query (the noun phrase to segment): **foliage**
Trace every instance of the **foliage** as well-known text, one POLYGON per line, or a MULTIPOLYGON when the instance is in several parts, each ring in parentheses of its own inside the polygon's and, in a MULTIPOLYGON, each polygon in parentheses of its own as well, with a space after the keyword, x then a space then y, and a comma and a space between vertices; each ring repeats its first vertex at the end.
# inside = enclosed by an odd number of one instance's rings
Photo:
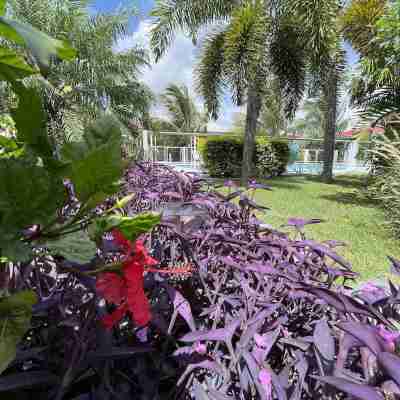
POLYGON ((182 87, 171 83, 165 90, 161 98, 161 102, 167 109, 170 119, 170 123, 172 126, 174 131, 189 132, 203 132, 207 130, 207 117, 200 112, 197 108, 193 98, 190 95, 188 87, 184 85, 182 87))
MULTIPOLYGON (((238 177, 240 174, 243 144, 240 138, 221 137, 208 140, 202 149, 203 157, 207 169, 210 175, 214 177, 238 177)), ((277 140, 269 140, 262 138, 258 138, 257 141, 255 155, 255 162, 258 176, 263 177, 278 176, 285 172, 289 159, 290 153, 288 144, 286 142, 277 140)))
MULTIPOLYGON (((300 110, 303 115, 296 118, 294 120, 289 128, 289 130, 303 134, 305 138, 318 139, 323 138, 324 128, 324 117, 323 108, 320 98, 307 98, 301 106, 300 110)), ((349 122, 347 114, 348 111, 345 103, 345 99, 342 97, 337 117, 336 132, 340 132, 347 129, 349 122)))
MULTIPOLYGON (((389 394, 398 392, 396 369, 400 360, 394 353, 399 337, 398 330, 399 315, 392 303, 399 290, 392 282, 389 290, 370 284, 362 286, 353 293, 345 282, 355 277, 348 263, 334 251, 339 242, 331 241, 322 244, 307 239, 303 229, 309 224, 318 224, 322 220, 293 218, 289 219, 287 225, 294 230, 293 236, 287 236, 260 222, 255 214, 263 209, 251 200, 251 192, 262 185, 253 184, 250 193, 235 192, 224 195, 213 191, 203 192, 199 189, 198 178, 187 174, 177 174, 171 169, 143 164, 128 172, 128 190, 139 191, 140 195, 128 207, 132 211, 164 208, 167 220, 154 230, 150 239, 158 258, 172 264, 190 261, 198 268, 191 278, 172 284, 180 289, 173 303, 175 316, 181 317, 169 325, 171 334, 179 340, 169 356, 181 366, 177 383, 181 396, 192 398, 254 399, 263 398, 286 398, 294 393, 306 399, 323 397, 328 391, 335 399, 343 392, 361 399, 382 399, 384 391, 389 394), (171 193, 172 203, 168 204, 166 193, 171 193), (380 368, 371 381, 365 379, 380 368), (238 206, 230 202, 239 197, 238 206), (174 207, 177 201, 181 204, 180 208, 174 207), (358 361, 364 360, 361 368, 358 361)), ((177 293, 166 281, 159 283, 169 293, 177 293)), ((397 271, 400 264, 393 259, 393 271, 397 271)), ((152 316, 158 321, 159 313, 152 316)))
POLYGON ((332 64, 339 40, 336 24, 336 17, 342 3, 338 0, 310 1, 291 1, 283 0, 271 2, 264 0, 233 2, 229 0, 208 1, 201 3, 195 0, 188 2, 177 0, 158 0, 152 13, 155 20, 152 31, 152 47, 158 59, 165 53, 174 39, 177 30, 183 31, 195 41, 201 28, 210 26, 214 27, 202 42, 202 50, 197 71, 198 85, 211 118, 217 119, 222 98, 228 88, 236 105, 241 105, 247 102, 247 115, 243 149, 242 180, 244 184, 253 172, 253 147, 263 98, 269 81, 273 80, 278 84, 283 100, 279 107, 289 118, 293 116, 304 93, 306 76, 309 71, 322 75, 325 67, 332 64))
POLYGON ((376 199, 385 212, 390 225, 397 237, 400 236, 400 148, 400 138, 398 134, 395 134, 390 137, 385 137, 378 141, 371 153, 373 173, 369 180, 369 184, 367 188, 367 195, 375 200, 376 199))
POLYGON ((366 123, 387 125, 395 128, 398 124, 399 102, 399 86, 398 71, 400 59, 396 38, 399 34, 398 18, 400 7, 400 2, 396 0, 392 2, 374 1, 358 1, 348 8, 344 16, 344 29, 353 45, 360 50, 362 55, 359 78, 353 92, 353 104, 361 110, 361 115, 366 123), (367 33, 363 35, 358 34, 361 30, 365 30, 365 19, 369 20, 367 33))
POLYGON ((81 130, 83 125, 107 108, 113 111, 128 129, 131 121, 144 121, 148 119, 148 112, 152 99, 152 95, 147 87, 139 82, 139 73, 141 68, 148 66, 149 60, 144 49, 133 44, 131 49, 122 52, 117 50, 118 41, 127 37, 129 18, 134 14, 134 10, 121 8, 114 14, 99 13, 95 15, 90 14, 87 1, 51 0, 9 0, 9 12, 16 20, 26 22, 47 33, 67 40, 77 49, 78 57, 72 62, 63 62, 54 64, 46 76, 47 82, 40 80, 36 82, 41 88, 50 117, 59 124, 56 134, 62 136, 64 127, 72 124, 77 130, 81 130))
MULTIPOLYGON (((55 374, 35 365, 31 373, 26 373, 26 360, 33 362, 29 355, 20 355, 31 345, 35 346, 43 341, 43 337, 31 338, 38 326, 50 331, 60 325, 50 325, 32 308, 38 296, 40 308, 47 301, 54 302, 53 296, 59 296, 60 285, 66 285, 60 290, 67 296, 65 288, 70 287, 72 297, 62 299, 70 303, 62 311, 57 302, 53 304, 63 316, 71 315, 73 308, 90 302, 94 305, 94 296, 86 291, 84 299, 79 297, 83 286, 79 283, 71 285, 71 274, 66 280, 64 261, 90 287, 92 276, 109 269, 121 268, 120 264, 113 264, 104 258, 100 263, 93 262, 89 271, 75 269, 77 259, 92 262, 99 253, 94 243, 89 249, 93 252, 89 256, 83 252, 88 250, 88 239, 85 235, 86 227, 96 223, 99 212, 103 214, 102 218, 113 217, 113 227, 122 229, 124 233, 135 238, 138 233, 153 227, 159 220, 150 216, 133 219, 121 217, 122 201, 116 203, 117 208, 94 210, 96 206, 119 189, 118 182, 122 175, 123 162, 121 155, 121 124, 108 114, 86 127, 82 141, 67 144, 61 148, 62 159, 57 158, 47 127, 48 116, 40 95, 34 87, 25 85, 21 78, 29 77, 39 71, 25 62, 15 50, 8 49, 0 66, 0 78, 6 81, 18 97, 18 105, 11 111, 16 131, 15 137, 0 135, 0 174, 2 185, 0 196, 0 230, 1 282, 14 282, 1 288, 1 294, 11 294, 0 300, 0 372, 13 371, 15 364, 21 363, 18 378, 7 373, 0 384, 0 391, 39 384, 45 386, 58 380, 55 374), (65 255, 74 259, 66 262, 65 255)), ((41 69, 47 73, 51 60, 57 57, 68 61, 76 52, 65 43, 51 38, 27 24, 13 21, 0 17, 0 35, 19 44, 26 44, 29 55, 41 69)), ((62 383, 53 398, 62 398, 69 389, 71 373, 66 366, 58 371, 65 371, 62 383)), ((66 347, 58 355, 74 354, 66 341, 66 347)), ((44 347, 53 353, 52 343, 48 342, 44 347)), ((54 308, 44 306, 39 313, 49 309, 53 312, 54 308)), ((53 363, 48 356, 46 362, 53 363)))
POLYGON ((240 172, 243 149, 243 144, 241 140, 237 138, 223 138, 219 139, 207 140, 202 151, 203 159, 207 170, 210 176, 217 177, 236 177, 240 176, 240 172))

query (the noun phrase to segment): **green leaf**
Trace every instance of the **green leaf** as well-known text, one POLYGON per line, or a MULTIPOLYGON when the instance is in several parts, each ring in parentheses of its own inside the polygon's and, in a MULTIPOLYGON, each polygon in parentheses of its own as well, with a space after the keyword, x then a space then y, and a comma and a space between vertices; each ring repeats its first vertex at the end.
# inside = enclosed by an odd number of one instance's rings
POLYGON ((30 327, 30 322, 32 315, 32 307, 37 301, 37 295, 32 291, 22 291, 0 300, 0 374, 4 372, 4 371, 13 360, 16 354, 16 347, 30 327))
POLYGON ((11 261, 16 262, 26 262, 32 259, 32 248, 21 240, 17 233, 14 233, 14 235, 9 234, 9 233, 5 235, 0 233, 0 251, 1 255, 11 261))
POLYGON ((90 202, 93 207, 110 195, 115 193, 118 189, 118 182, 122 175, 123 166, 121 152, 121 136, 120 123, 115 119, 109 116, 104 116, 85 131, 84 138, 84 142, 68 144, 62 149, 63 158, 71 162, 71 166, 67 176, 73 182, 76 194, 79 200, 85 203, 90 202))
POLYGON ((0 135, 0 149, 2 148, 6 150, 7 151, 13 151, 18 149, 18 146, 15 140, 11 138, 10 138, 0 135))
POLYGON ((6 15, 5 14, 6 10, 6 6, 7 0, 0 0, 0 16, 6 15))
POLYGON ((13 50, 2 47, 0 47, 0 79, 6 81, 10 82, 27 77, 38 72, 26 63, 23 58, 18 55, 13 50))
POLYGON ((128 240, 135 241, 139 236, 152 230, 161 220, 161 215, 153 213, 144 213, 134 217, 126 217, 114 215, 103 218, 99 218, 91 225, 90 232, 91 237, 95 240, 98 240, 105 233, 115 228, 119 229, 128 240))
POLYGON ((76 57, 76 52, 69 44, 64 41, 54 39, 30 25, 17 21, 10 20, 0 16, 0 35, 18 44, 27 46, 37 61, 42 70, 46 70, 49 68, 51 60, 54 57, 64 60, 71 60, 76 57))
POLYGON ((53 150, 48 137, 46 126, 47 118, 43 107, 42 100, 37 90, 25 87, 21 82, 13 85, 14 90, 19 96, 18 108, 14 109, 11 113, 13 119, 14 119, 17 131, 17 139, 30 147, 38 156, 42 157, 43 161, 45 162, 53 158, 53 150))
POLYGON ((1 184, 0 197, 0 225, 4 230, 9 229, 12 231, 19 230, 35 224, 42 224, 47 222, 53 218, 58 208, 62 206, 64 199, 64 187, 61 180, 49 174, 46 169, 21 159, 0 159, 0 180, 1 184))
POLYGON ((71 261, 82 263, 86 263, 91 261, 96 254, 96 247, 93 241, 89 238, 88 234, 84 231, 80 231, 78 232, 66 235, 56 241, 47 242, 45 246, 54 254, 60 255, 71 261))
POLYGON ((136 194, 134 193, 129 195, 128 195, 124 197, 123 198, 118 200, 112 209, 112 210, 117 209, 124 209, 125 206, 134 198, 136 194))

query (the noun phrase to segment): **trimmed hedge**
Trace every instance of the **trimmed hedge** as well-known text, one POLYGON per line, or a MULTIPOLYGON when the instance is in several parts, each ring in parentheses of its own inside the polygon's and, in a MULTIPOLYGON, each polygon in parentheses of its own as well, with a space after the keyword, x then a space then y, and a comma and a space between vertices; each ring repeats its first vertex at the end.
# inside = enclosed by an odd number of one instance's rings
MULTIPOLYGON (((202 145, 201 150, 206 168, 210 176, 220 178, 239 177, 241 173, 242 158, 243 150, 243 139, 236 137, 219 137, 208 139, 206 143, 202 145)), ((285 172, 290 158, 290 150, 287 142, 280 140, 268 140, 265 138, 257 138, 256 144, 255 159, 256 170, 257 176, 262 178, 281 175, 285 172)))

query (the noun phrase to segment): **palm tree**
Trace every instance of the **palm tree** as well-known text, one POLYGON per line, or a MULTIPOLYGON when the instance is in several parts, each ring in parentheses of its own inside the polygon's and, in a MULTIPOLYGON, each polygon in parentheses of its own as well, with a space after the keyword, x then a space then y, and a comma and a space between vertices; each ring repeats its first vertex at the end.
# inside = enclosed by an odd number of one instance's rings
MULTIPOLYGON (((337 41, 336 31, 333 27, 339 7, 339 0, 213 0, 158 0, 152 14, 156 18, 152 33, 152 46, 157 59, 163 55, 173 40, 177 30, 182 30, 196 42, 199 29, 204 27, 215 28, 202 43, 202 55, 197 72, 200 91, 205 100, 208 111, 213 118, 217 118, 220 106, 220 99, 226 89, 230 90, 237 105, 247 104, 242 174, 242 182, 246 183, 253 170, 253 153, 257 124, 262 107, 262 101, 269 76, 274 75, 279 83, 284 101, 284 108, 287 116, 292 117, 304 93, 306 72, 310 64, 314 73, 323 71, 318 66, 327 64, 331 60, 333 44, 337 41)), ((331 131, 332 117, 330 119, 329 131, 331 131)), ((324 73, 325 83, 329 75, 324 73)), ((329 85, 325 85, 327 94, 329 85)))
POLYGON ((400 129, 400 80, 399 76, 400 60, 400 53, 397 42, 399 36, 398 17, 400 10, 400 2, 389 2, 385 0, 353 0, 346 9, 341 20, 344 35, 361 54, 360 70, 353 89, 353 100, 354 106, 361 110, 361 117, 369 124, 375 125, 380 124, 394 128, 400 129))
POLYGON ((167 110, 169 117, 169 122, 174 130, 184 132, 207 132, 207 123, 208 119, 207 116, 202 113, 198 110, 194 101, 190 94, 187 86, 183 85, 179 86, 175 84, 170 84, 165 90, 161 97, 161 101, 167 110))
POLYGON ((69 41, 78 50, 78 58, 72 62, 61 62, 54 66, 47 77, 46 85, 42 88, 47 98, 46 104, 49 112, 57 120, 57 113, 64 115, 65 108, 81 119, 91 119, 101 110, 108 108, 115 113, 128 127, 130 120, 146 120, 152 99, 151 91, 138 80, 141 68, 147 66, 149 61, 145 50, 137 46, 124 52, 116 52, 116 46, 119 39, 125 38, 128 33, 128 24, 132 11, 122 8, 116 14, 102 14, 90 15, 88 7, 90 0, 8 0, 9 12, 17 19, 28 23, 49 34, 69 41))

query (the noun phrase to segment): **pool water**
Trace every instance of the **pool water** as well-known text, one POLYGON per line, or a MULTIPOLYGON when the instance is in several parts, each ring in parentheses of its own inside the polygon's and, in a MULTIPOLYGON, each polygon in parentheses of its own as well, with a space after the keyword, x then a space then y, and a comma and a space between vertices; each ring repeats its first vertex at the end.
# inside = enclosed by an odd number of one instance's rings
MULTIPOLYGON (((290 174, 321 174, 323 167, 323 162, 295 162, 287 167, 287 172, 290 174)), ((358 173, 367 172, 368 168, 362 164, 335 163, 333 169, 334 174, 347 173, 358 173)))

